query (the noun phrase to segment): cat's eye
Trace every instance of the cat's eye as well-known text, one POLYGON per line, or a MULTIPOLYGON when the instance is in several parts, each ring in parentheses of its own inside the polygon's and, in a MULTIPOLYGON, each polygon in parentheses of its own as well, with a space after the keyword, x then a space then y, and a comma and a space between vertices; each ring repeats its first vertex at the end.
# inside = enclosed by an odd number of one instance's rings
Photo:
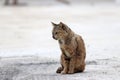
POLYGON ((55 32, 55 34, 58 34, 58 32, 55 32))

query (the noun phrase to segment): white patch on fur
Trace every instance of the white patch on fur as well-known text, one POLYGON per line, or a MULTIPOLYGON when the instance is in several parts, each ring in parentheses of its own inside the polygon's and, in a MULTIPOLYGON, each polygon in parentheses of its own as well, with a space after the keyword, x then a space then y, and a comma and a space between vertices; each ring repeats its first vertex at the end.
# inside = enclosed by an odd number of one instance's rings
POLYGON ((69 52, 65 50, 65 54, 67 57, 71 57, 69 52))

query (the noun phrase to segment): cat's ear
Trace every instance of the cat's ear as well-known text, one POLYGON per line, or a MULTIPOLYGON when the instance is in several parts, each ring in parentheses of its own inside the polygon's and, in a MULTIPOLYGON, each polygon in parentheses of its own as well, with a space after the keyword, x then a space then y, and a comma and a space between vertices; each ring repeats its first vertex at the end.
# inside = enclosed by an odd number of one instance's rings
POLYGON ((52 22, 51 22, 54 27, 58 26, 56 25, 58 24, 56 24, 52 22))
POLYGON ((59 25, 63 30, 67 30, 67 26, 62 22, 60 22, 59 25))

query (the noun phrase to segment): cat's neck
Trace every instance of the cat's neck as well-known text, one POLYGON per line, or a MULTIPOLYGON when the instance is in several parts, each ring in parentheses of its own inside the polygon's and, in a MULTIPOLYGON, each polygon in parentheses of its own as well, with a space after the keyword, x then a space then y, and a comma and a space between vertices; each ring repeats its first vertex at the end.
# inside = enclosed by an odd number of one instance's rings
POLYGON ((66 44, 67 45, 71 43, 72 37, 74 37, 74 33, 72 31, 72 33, 65 37, 65 38, 57 40, 59 41, 59 44, 66 44))
POLYGON ((65 40, 64 39, 60 39, 58 40, 59 44, 65 44, 65 40))

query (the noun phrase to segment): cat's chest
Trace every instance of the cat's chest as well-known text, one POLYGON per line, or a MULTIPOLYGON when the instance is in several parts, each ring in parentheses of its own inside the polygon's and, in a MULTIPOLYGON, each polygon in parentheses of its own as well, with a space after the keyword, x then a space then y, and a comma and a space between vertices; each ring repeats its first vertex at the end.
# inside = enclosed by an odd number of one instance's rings
POLYGON ((64 40, 59 40, 59 42, 60 48, 64 49, 68 46, 70 45, 66 45, 64 40))
POLYGON ((63 54, 67 57, 70 58, 71 56, 72 55, 68 52, 70 51, 64 50, 63 54))
POLYGON ((62 50, 65 56, 70 57, 71 57, 71 50, 70 45, 66 45, 64 41, 65 40, 61 40, 59 41, 60 47, 62 50))

